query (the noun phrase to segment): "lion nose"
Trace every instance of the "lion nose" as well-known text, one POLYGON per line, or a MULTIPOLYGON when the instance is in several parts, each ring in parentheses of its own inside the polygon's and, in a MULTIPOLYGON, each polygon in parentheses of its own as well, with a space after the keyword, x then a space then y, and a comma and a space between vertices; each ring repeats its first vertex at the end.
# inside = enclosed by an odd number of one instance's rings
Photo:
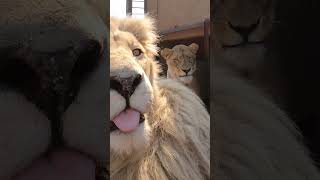
MULTIPOLYGON (((40 49, 41 45, 46 46, 45 43, 50 43, 49 39, 50 37, 44 41, 36 42, 30 45, 5 48, 4 49, 0 48, 0 54, 2 59, 0 63, 0 85, 6 87, 22 94, 32 103, 36 105, 43 113, 47 115, 49 119, 56 119, 60 117, 67 108, 73 101, 80 87, 82 82, 96 66, 97 60, 100 55, 100 45, 98 42, 91 40, 71 44, 70 47, 63 47, 63 42, 61 45, 62 49, 40 49)), ((59 44, 59 39, 54 42, 59 44)))
POLYGON ((253 31, 257 29, 257 28, 260 23, 260 19, 258 19, 257 22, 252 24, 248 26, 236 26, 234 25, 230 22, 228 22, 230 28, 234 30, 235 32, 239 33, 242 37, 244 42, 247 42, 250 35, 253 31))
POLYGON ((120 77, 116 76, 114 77, 110 77, 110 88, 115 90, 120 94, 127 99, 131 98, 130 97, 134 92, 136 88, 140 83, 142 79, 142 77, 140 74, 136 74, 129 77, 120 77))
POLYGON ((184 70, 183 70, 187 76, 188 72, 190 72, 191 69, 191 67, 190 69, 184 70))
POLYGON ((96 67, 99 61, 101 53, 100 43, 94 40, 86 40, 75 42, 68 47, 60 40, 50 36, 46 36, 42 41, 34 41, 27 45, 23 46, 17 46, 4 48, 0 48, 0 55, 2 59, 0 63, 0 86, 20 93, 25 96, 28 101, 36 106, 39 110, 45 114, 50 121, 51 125, 51 142, 54 147, 63 144, 61 120, 61 117, 65 111, 73 102, 80 88, 82 83, 96 67), (59 49, 53 48, 47 48, 46 44, 50 43, 50 38, 52 43, 59 45, 59 49))

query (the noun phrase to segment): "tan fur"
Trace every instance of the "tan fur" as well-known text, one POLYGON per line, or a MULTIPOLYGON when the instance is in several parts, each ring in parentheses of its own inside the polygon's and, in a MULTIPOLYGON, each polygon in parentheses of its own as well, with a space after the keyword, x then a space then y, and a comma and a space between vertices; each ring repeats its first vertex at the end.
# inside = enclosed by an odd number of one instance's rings
POLYGON ((197 81, 194 77, 194 74, 197 68, 196 65, 196 54, 198 50, 199 46, 195 43, 193 43, 188 46, 184 45, 178 45, 174 46, 171 50, 170 48, 165 48, 161 50, 161 56, 165 59, 168 66, 167 75, 167 77, 178 81, 184 84, 192 89, 198 94, 199 94, 199 89, 197 81), (186 73, 184 70, 188 70, 190 71, 186 73))
MULTIPOLYGON (((144 104, 148 104, 150 108, 141 108, 146 118, 144 124, 140 124, 140 127, 144 127, 144 131, 130 133, 125 137, 121 133, 111 132, 111 141, 124 137, 120 140, 131 142, 121 149, 115 144, 124 142, 114 142, 114 146, 111 145, 111 150, 110 171, 111 179, 116 180, 130 179, 135 180, 146 179, 200 179, 209 179, 210 171, 210 167, 209 136, 210 132, 209 125, 209 116, 200 99, 190 90, 181 84, 168 79, 159 79, 157 76, 159 68, 153 59, 157 51, 155 44, 157 39, 152 19, 147 17, 144 19, 134 19, 130 18, 120 19, 111 18, 111 68, 110 73, 116 76, 121 72, 125 74, 131 71, 138 72, 143 71, 145 75, 142 84, 150 81, 151 89, 147 85, 144 89, 153 94, 146 99, 143 95, 139 96, 139 85, 134 96, 141 99, 130 99, 130 103, 137 106, 144 104), (134 59, 130 51, 138 45, 144 52, 142 56, 134 59), (146 139, 134 139, 130 140, 130 136, 135 137, 142 137, 146 139), (138 142, 145 142, 141 146, 137 147, 138 142), (136 135, 139 133, 144 133, 140 136, 136 135)), ((123 107, 114 105, 111 109, 111 116, 116 111, 123 107)), ((122 98, 116 95, 113 97, 122 98)))

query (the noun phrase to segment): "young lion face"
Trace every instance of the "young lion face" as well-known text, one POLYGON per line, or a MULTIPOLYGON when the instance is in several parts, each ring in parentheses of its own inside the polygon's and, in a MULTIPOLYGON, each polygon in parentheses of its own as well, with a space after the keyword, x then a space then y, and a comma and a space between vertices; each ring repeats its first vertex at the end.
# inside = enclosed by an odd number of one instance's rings
POLYGON ((152 58, 156 53, 155 42, 157 38, 153 31, 153 25, 150 19, 135 19, 131 18, 119 19, 111 18, 111 24, 110 47, 110 134, 111 154, 127 154, 141 148, 147 144, 149 130, 147 114, 153 101, 153 98, 156 74, 156 68, 152 58))
POLYGON ((173 49, 166 48, 161 51, 161 55, 163 56, 167 63, 168 67, 168 72, 167 74, 168 78, 176 79, 186 84, 188 84, 192 81, 194 72, 195 72, 196 68, 196 54, 198 50, 199 46, 197 44, 193 43, 188 46, 184 45, 177 45, 172 48, 173 49))

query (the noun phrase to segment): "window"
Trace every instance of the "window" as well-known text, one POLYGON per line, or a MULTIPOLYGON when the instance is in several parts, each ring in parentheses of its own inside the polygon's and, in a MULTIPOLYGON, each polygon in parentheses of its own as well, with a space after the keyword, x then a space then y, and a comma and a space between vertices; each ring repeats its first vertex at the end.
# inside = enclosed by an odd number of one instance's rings
POLYGON ((127 8, 126 10, 127 4, 127 0, 111 0, 110 3, 110 15, 112 16, 121 17, 125 17, 127 13, 127 8))
POLYGON ((145 9, 145 0, 111 0, 110 3, 110 15, 112 16, 123 17, 127 15, 131 15, 134 17, 140 18, 144 17, 145 9))
POLYGON ((132 16, 135 17, 141 18, 144 17, 145 9, 145 1, 143 0, 132 0, 132 16))

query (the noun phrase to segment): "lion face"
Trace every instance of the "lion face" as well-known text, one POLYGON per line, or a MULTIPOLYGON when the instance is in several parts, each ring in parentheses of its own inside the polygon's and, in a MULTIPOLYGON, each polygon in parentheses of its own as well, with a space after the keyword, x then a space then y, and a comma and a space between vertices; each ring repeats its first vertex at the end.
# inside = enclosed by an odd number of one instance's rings
POLYGON ((249 70, 257 65, 261 61, 266 50, 264 46, 264 43, 272 28, 273 20, 273 14, 274 4, 273 0, 243 0, 239 1, 235 0, 218 0, 214 9, 213 20, 213 39, 215 42, 215 53, 216 59, 221 59, 238 70, 249 70))
POLYGON ((107 71, 106 67, 108 34, 108 30, 105 22, 107 11, 105 2, 98 0, 79 0, 75 1, 67 0, 63 1, 49 0, 44 1, 4 0, 0 3, 0 52, 1 56, 0 63, 0 165, 0 180, 8 180, 18 175, 17 179, 48 179, 48 177, 55 179, 65 179, 65 174, 55 167, 63 164, 68 172, 72 169, 78 173, 70 173, 67 179, 95 179, 95 166, 106 166, 107 160, 107 144, 105 140, 106 121, 105 112, 107 93, 105 79, 107 71), (87 167, 82 172, 81 167, 87 167), (67 166, 67 162, 74 162, 67 166), (48 156, 53 161, 48 161, 48 156))
POLYGON ((156 74, 155 69, 155 65, 153 59, 156 54, 155 42, 157 38, 153 31, 153 22, 149 19, 135 19, 131 18, 119 19, 111 18, 110 53, 110 134, 111 154, 128 154, 145 146, 148 142, 149 129, 147 116, 153 101, 156 74))
POLYGON ((197 44, 193 43, 188 46, 184 45, 177 45, 172 48, 173 49, 166 48, 161 51, 161 55, 163 56, 166 61, 168 66, 168 70, 167 74, 168 78, 170 78, 175 79, 184 83, 187 84, 191 83, 191 82, 193 78, 193 73, 195 72, 196 68, 196 54, 198 50, 199 46, 197 44))

